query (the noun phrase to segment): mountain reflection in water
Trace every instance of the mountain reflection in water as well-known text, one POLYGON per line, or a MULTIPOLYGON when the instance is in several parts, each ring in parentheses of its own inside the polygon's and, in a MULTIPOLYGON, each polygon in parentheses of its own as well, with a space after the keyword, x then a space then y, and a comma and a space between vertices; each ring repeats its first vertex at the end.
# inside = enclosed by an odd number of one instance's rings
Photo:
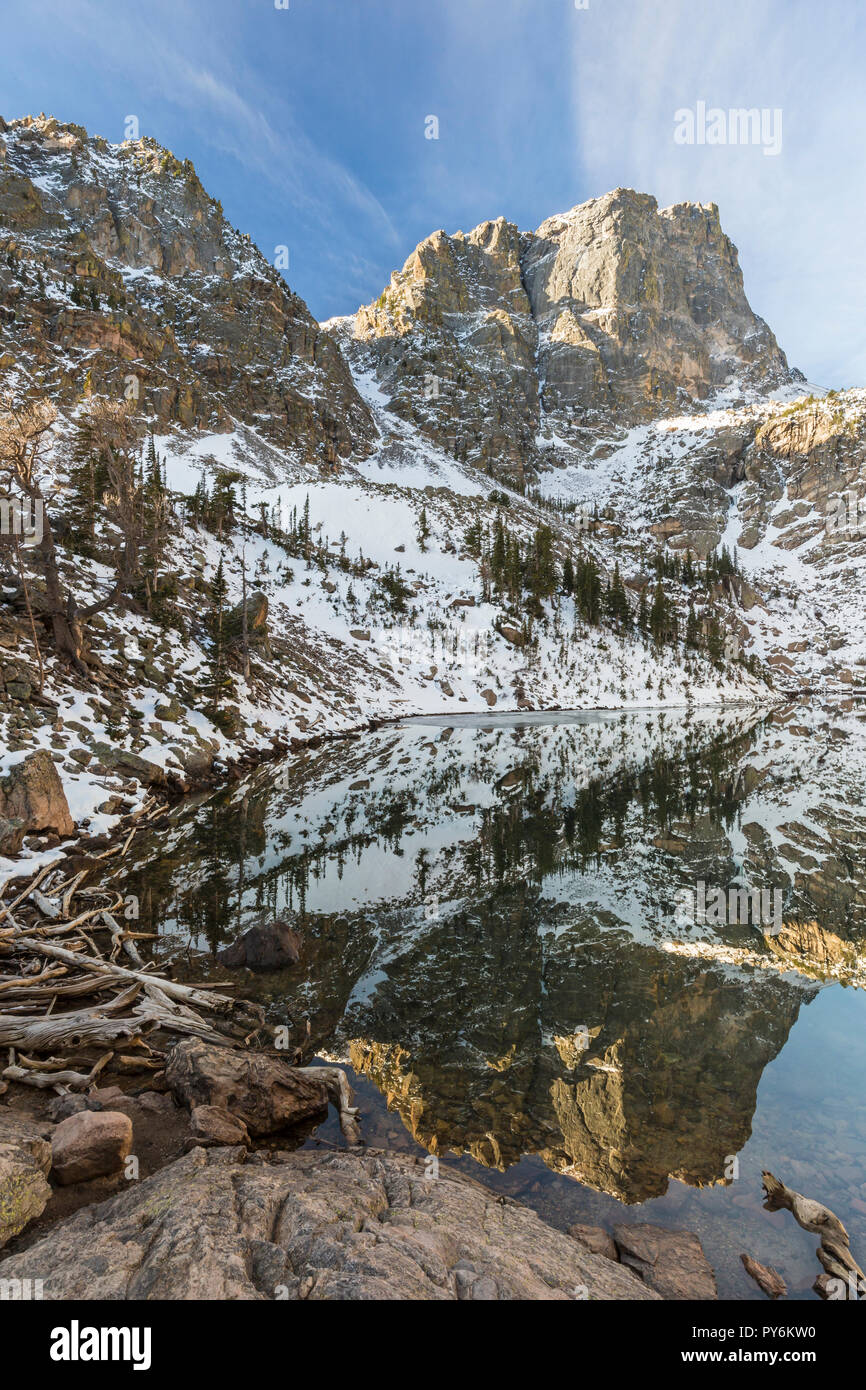
MULTIPOLYGON (((854 710, 813 707, 772 712, 701 710, 415 721, 329 745, 174 814, 166 828, 138 847, 136 870, 123 881, 142 900, 142 930, 159 931, 161 951, 216 950, 255 921, 294 914, 303 942, 299 964, 275 975, 241 977, 243 992, 258 998, 306 1055, 327 1054, 349 1062, 357 1075, 368 1143, 423 1147, 535 1206, 557 1224, 636 1218, 697 1230, 717 1271, 722 1297, 753 1297, 757 1292, 738 1264, 741 1249, 782 1270, 794 1296, 807 1296, 818 1269, 811 1238, 759 1201, 762 1167, 831 1206, 848 1226, 855 1252, 866 1245, 866 1124, 859 1108, 864 1068, 863 968, 866 723, 854 710), (719 926, 677 918, 678 895, 698 884, 784 890, 786 927, 776 936, 748 924, 719 926)), ((319 1134, 340 1142, 331 1122, 319 1134)))

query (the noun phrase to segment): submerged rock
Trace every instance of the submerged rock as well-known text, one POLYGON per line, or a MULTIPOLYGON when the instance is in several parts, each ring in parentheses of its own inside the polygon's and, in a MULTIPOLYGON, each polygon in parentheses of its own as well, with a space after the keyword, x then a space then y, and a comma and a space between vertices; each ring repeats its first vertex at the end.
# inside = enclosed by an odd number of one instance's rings
POLYGON ((286 921, 275 921, 270 923, 256 924, 243 933, 237 940, 217 953, 217 958, 223 965, 234 968, 245 966, 256 972, 276 971, 299 961, 301 940, 298 934, 286 921))
POLYGON ((668 1300, 715 1300, 718 1296, 714 1274, 704 1254, 699 1238, 694 1233, 672 1230, 648 1224, 637 1223, 615 1225, 614 1235, 622 1264, 635 1271, 647 1285, 668 1300))
POLYGON ((26 1251, 0 1263, 0 1279, 45 1275, 45 1299, 214 1300, 571 1300, 654 1299, 659 1296, 626 1268, 588 1251, 517 1202, 500 1199, 464 1175, 447 1170, 437 1179, 428 1178, 423 1159, 387 1153, 303 1150, 244 1160, 243 1149, 198 1149, 109 1201, 79 1211, 26 1251))

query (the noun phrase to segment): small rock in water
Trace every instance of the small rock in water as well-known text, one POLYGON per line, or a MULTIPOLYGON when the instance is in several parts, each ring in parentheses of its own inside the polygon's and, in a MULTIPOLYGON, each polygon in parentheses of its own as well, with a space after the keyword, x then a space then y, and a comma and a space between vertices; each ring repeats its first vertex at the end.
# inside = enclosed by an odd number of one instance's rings
POLYGON ((714 1300, 718 1297, 714 1274, 705 1256, 699 1239, 694 1233, 670 1230, 654 1225, 636 1223, 615 1225, 614 1236, 622 1264, 630 1268, 666 1300, 714 1300))
POLYGON ((222 964, 232 968, 245 966, 255 972, 276 971, 299 961, 301 941, 297 932, 285 921, 275 921, 270 923, 254 925, 232 944, 219 950, 217 958, 222 964))
POLYGON ((568 1235, 594 1253, 615 1260, 619 1259, 617 1249, 612 1236, 602 1227, 577 1223, 568 1229, 568 1235))

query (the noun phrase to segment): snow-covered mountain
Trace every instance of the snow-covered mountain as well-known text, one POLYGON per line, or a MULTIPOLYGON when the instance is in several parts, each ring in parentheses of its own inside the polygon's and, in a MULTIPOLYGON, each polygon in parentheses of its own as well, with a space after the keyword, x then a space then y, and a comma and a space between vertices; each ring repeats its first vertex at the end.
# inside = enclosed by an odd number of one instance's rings
POLYGON ((155 781, 186 787, 244 753, 409 713, 766 702, 823 677, 847 690, 863 659, 860 533, 825 526, 825 512, 860 485, 865 454, 862 393, 814 399, 746 301, 736 255, 714 208, 687 204, 660 211, 652 198, 618 189, 524 234, 501 219, 453 238, 437 232, 416 250, 375 305, 323 326, 201 186, 192 167, 147 139, 115 146, 48 117, 0 124, 0 383, 6 413, 37 397, 55 405, 58 418, 45 436, 41 489, 82 658, 76 669, 55 651, 43 547, 0 547, 1 773, 38 743, 50 746, 77 819, 104 830, 155 781), (104 477, 104 438, 93 433, 96 405, 123 402, 144 463, 125 490, 104 477))

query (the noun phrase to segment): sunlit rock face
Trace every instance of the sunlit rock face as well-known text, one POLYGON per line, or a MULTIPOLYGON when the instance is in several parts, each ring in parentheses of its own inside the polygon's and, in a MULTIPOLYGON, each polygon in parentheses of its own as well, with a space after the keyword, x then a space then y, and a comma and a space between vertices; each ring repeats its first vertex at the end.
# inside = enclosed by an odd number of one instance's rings
POLYGON ((346 347, 373 369, 394 410, 461 458, 507 480, 521 482, 539 462, 540 427, 578 445, 597 427, 628 426, 690 408, 730 381, 767 389, 792 379, 787 363, 768 326, 749 309, 735 247, 722 231, 717 206, 683 203, 660 211, 653 197, 621 189, 546 220, 534 233, 523 233, 502 218, 482 224, 469 234, 437 232, 420 244, 377 301, 357 311, 346 347))
POLYGON ((377 301, 359 310, 352 328, 356 342, 369 350, 369 358, 392 409, 460 459, 505 480, 522 485, 526 460, 533 458, 539 414, 539 387, 536 369, 537 330, 522 278, 519 232, 503 218, 482 224, 467 236, 437 231, 419 245, 377 301))
POLYGON ((144 929, 161 927, 171 948, 190 941, 213 952, 256 919, 289 916, 301 940, 298 964, 265 978, 244 977, 293 1048, 343 1057, 376 1084, 413 1138, 433 1153, 466 1153, 490 1168, 506 1169, 526 1154, 539 1155, 550 1168, 631 1204, 664 1194, 671 1177, 696 1187, 729 1181, 732 1160, 749 1138, 760 1078, 784 1045, 799 1012, 824 982, 864 985, 864 879, 855 850, 865 824, 850 791, 864 752, 864 723, 854 712, 824 717, 811 728, 795 708, 763 717, 734 712, 610 715, 580 720, 473 725, 416 724, 312 753, 277 782, 270 771, 182 816, 154 866, 143 840, 130 875, 141 874, 144 929), (743 882, 783 892, 785 925, 776 935, 759 922, 687 920, 674 911, 678 894, 743 882))
POLYGON ((330 465, 354 449, 363 453, 374 432, 368 410, 358 395, 339 350, 248 237, 227 224, 220 203, 206 194, 189 160, 181 162, 150 138, 111 144, 79 127, 43 117, 0 123, 0 369, 6 389, 45 389, 64 405, 90 392, 135 399, 161 423, 216 430, 233 428, 231 420, 253 424, 294 459, 330 465))
POLYGON ((717 206, 683 203, 659 211, 654 197, 620 189, 546 221, 525 242, 522 271, 541 338, 539 364, 546 410, 613 411, 628 423, 670 412, 673 403, 700 400, 734 376, 766 386, 789 379, 787 363, 767 325, 753 314, 745 297, 736 248, 722 230, 717 206))

